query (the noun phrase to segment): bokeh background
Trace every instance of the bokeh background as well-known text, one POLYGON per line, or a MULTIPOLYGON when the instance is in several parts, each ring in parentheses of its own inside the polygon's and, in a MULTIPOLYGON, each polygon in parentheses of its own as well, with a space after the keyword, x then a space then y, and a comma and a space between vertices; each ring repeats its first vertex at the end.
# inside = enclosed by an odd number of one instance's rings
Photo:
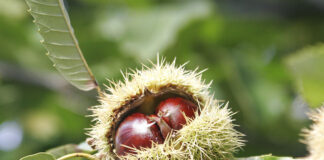
MULTIPOLYGON (((324 3, 320 0, 228 0, 224 1, 218 0, 211 1, 163 0, 67 0, 66 5, 78 40, 91 69, 101 85, 110 83, 105 79, 122 80, 120 72, 132 68, 141 68, 141 63, 149 64, 148 59, 155 61, 157 52, 171 62, 176 56, 178 65, 190 61, 185 69, 209 68, 202 76, 208 81, 213 80, 212 90, 216 98, 228 101, 235 114, 237 129, 246 134, 247 145, 235 156, 248 156, 271 153, 275 155, 300 157, 307 155, 306 146, 299 142, 301 129, 309 124, 306 114, 309 106, 318 106, 324 89, 323 78, 324 58, 318 60, 317 64, 322 64, 323 68, 314 65, 310 59, 301 65, 292 61, 297 57, 296 51, 308 46, 317 44, 324 41, 324 3), (307 93, 301 92, 305 84, 311 86, 307 93), (310 82, 302 78, 306 75, 312 78, 310 82), (310 71, 317 71, 313 74, 302 74, 310 71)), ((85 128, 91 127, 91 118, 85 117, 91 113, 86 109, 98 103, 95 91, 83 92, 72 87, 57 72, 45 54, 45 50, 39 42, 40 37, 30 15, 26 12, 27 6, 23 0, 0 0, 0 160, 18 159, 23 156, 69 143, 80 143, 86 139, 85 128)))

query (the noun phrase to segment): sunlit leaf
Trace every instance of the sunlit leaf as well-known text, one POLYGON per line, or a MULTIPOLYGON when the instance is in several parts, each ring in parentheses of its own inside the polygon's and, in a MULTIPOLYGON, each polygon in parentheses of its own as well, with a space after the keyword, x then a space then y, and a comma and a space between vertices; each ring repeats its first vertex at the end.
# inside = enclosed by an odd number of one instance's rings
POLYGON ((40 35, 41 34, 43 38, 41 42, 48 51, 47 55, 52 61, 57 69, 71 84, 80 89, 85 91, 93 89, 97 87, 97 85, 91 72, 84 58, 73 30, 72 26, 71 26, 69 17, 63 3, 63 0, 25 0, 30 8, 29 10, 30 14, 35 18, 34 23, 38 26, 40 35))
POLYGON ((305 48, 299 51, 295 54, 289 57, 287 61, 289 68, 292 72, 297 85, 297 87, 300 92, 304 97, 309 104, 313 107, 319 107, 324 101, 324 45, 320 44, 315 46, 305 48))
POLYGON ((51 149, 46 152, 49 153, 55 157, 56 158, 58 158, 71 153, 78 153, 82 152, 85 153, 89 153, 93 152, 92 148, 85 142, 83 142, 78 145, 76 144, 68 144, 51 149))
POLYGON ((73 153, 80 152, 80 151, 77 147, 77 145, 73 144, 69 144, 65 145, 51 149, 46 152, 49 153, 55 157, 56 158, 58 158, 68 154, 73 153))
POLYGON ((289 157, 278 157, 270 155, 263 155, 259 156, 256 156, 244 158, 238 158, 235 160, 294 160, 293 158, 289 157))
POLYGON ((55 159, 51 154, 45 153, 39 153, 31 155, 21 158, 20 160, 55 160, 55 159))

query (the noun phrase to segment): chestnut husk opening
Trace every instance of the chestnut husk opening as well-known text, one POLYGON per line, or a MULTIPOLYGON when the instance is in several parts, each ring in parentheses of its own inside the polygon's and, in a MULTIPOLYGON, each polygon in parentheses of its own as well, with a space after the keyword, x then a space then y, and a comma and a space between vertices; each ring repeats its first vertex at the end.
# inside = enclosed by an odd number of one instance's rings
MULTIPOLYGON (((145 89, 143 94, 137 95, 133 97, 122 106, 114 111, 115 115, 114 121, 112 127, 112 131, 111 133, 107 133, 107 139, 111 141, 109 142, 112 146, 113 152, 116 153, 114 144, 115 140, 115 135, 119 125, 127 116, 135 112, 143 113, 148 114, 153 114, 156 108, 160 102, 168 98, 173 97, 180 97, 188 100, 192 102, 196 105, 199 106, 199 102, 193 98, 194 97, 185 92, 186 89, 180 89, 175 86, 170 84, 160 89, 158 93, 153 93, 149 91, 151 90, 145 89), (149 111, 142 109, 147 109, 144 105, 149 106, 149 111)), ((202 101, 200 100, 198 99, 198 101, 202 101)))

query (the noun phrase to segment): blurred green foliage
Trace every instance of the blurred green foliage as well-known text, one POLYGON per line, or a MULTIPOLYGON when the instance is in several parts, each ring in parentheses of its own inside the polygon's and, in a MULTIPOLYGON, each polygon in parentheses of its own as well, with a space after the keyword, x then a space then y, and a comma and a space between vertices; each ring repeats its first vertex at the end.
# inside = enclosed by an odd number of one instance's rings
MULTIPOLYGON (((149 64, 146 59, 154 60, 158 52, 170 62, 176 57, 178 65, 190 61, 186 68, 193 69, 198 66, 202 69, 209 68, 202 76, 208 81, 213 80, 212 90, 217 98, 229 101, 233 111, 238 112, 235 116, 237 129, 246 134, 247 145, 236 156, 250 156, 270 153, 283 156, 306 156, 305 146, 299 142, 300 129, 309 124, 305 115, 308 104, 318 107, 323 99, 323 49, 301 50, 305 56, 294 53, 306 46, 313 45, 324 41, 324 23, 321 19, 324 15, 324 5, 317 1, 247 0, 240 2, 234 0, 222 1, 195 1, 127 0, 80 0, 76 1, 68 0, 67 5, 72 23, 82 50, 100 85, 107 84, 106 78, 117 80, 123 79, 120 72, 132 68, 141 67, 141 63, 149 64), (314 60, 306 54, 313 54, 314 60)), ((23 0, 0 0, 0 139, 0 159, 10 160, 68 143, 78 143, 86 139, 85 128, 91 127, 91 119, 84 116, 91 114, 86 108, 98 104, 95 91, 89 92, 82 92, 73 88, 58 74, 45 54, 45 50, 39 43, 40 37, 30 15, 26 12, 27 6, 23 0), (11 147, 1 147, 5 141, 1 141, 1 129, 6 128, 6 122, 14 122, 22 131, 22 141, 11 147)))
POLYGON ((312 107, 317 107, 321 105, 324 101, 324 92, 323 88, 324 84, 324 57, 324 44, 319 44, 311 47, 306 47, 295 54, 288 59, 287 62, 292 71, 296 78, 296 86, 303 95, 303 96, 312 107))

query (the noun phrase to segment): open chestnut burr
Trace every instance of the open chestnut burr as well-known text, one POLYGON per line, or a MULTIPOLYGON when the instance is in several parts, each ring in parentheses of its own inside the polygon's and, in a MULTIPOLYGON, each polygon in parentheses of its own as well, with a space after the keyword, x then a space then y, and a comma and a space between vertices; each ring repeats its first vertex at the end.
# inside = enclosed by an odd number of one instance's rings
POLYGON ((98 151, 97 155, 103 159, 132 159, 136 160, 141 159, 229 159, 233 157, 233 153, 237 151, 243 145, 242 134, 235 130, 231 117, 233 113, 230 111, 227 104, 223 104, 213 98, 209 91, 210 83, 206 84, 201 79, 201 72, 191 71, 186 71, 183 66, 176 67, 175 62, 168 64, 162 60, 152 66, 154 67, 136 71, 124 75, 125 79, 123 82, 111 82, 112 86, 108 87, 108 92, 100 100, 101 104, 92 108, 96 123, 89 133, 91 137, 92 146, 98 151))

